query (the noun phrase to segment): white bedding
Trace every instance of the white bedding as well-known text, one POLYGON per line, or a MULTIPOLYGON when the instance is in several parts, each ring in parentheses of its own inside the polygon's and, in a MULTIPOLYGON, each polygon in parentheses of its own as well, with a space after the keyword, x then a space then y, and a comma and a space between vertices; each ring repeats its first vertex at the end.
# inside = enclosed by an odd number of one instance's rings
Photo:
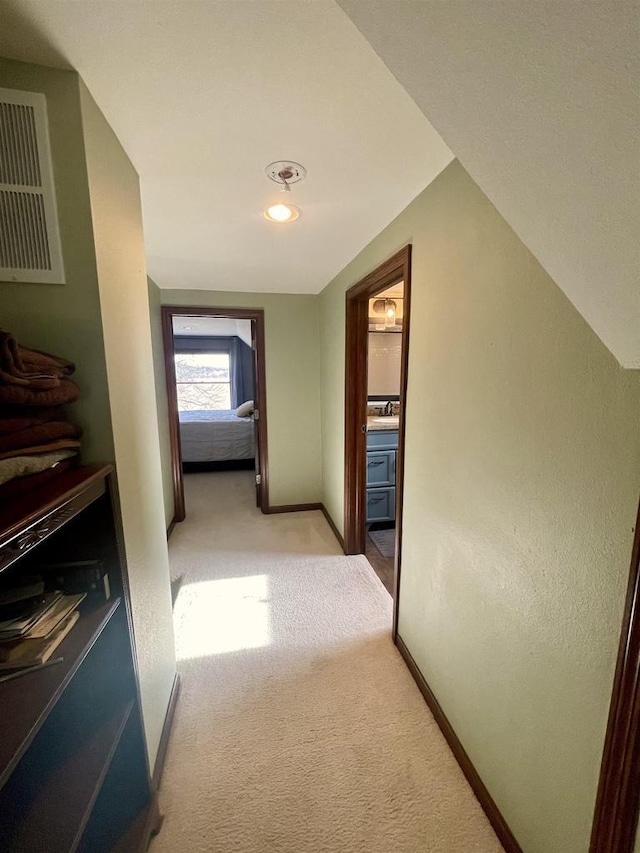
POLYGON ((183 462, 210 462, 250 459, 255 457, 254 424, 253 417, 239 418, 235 415, 235 410, 200 410, 179 412, 182 458, 183 462))

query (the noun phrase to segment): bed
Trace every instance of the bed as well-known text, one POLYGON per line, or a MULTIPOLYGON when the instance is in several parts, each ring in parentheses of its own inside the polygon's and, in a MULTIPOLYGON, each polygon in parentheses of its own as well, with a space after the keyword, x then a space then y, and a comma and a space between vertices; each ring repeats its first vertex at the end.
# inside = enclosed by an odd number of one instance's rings
POLYGON ((254 422, 253 416, 245 417, 238 417, 234 410, 196 410, 179 412, 179 420, 182 455, 182 460, 187 463, 220 462, 253 459, 255 455, 254 422))

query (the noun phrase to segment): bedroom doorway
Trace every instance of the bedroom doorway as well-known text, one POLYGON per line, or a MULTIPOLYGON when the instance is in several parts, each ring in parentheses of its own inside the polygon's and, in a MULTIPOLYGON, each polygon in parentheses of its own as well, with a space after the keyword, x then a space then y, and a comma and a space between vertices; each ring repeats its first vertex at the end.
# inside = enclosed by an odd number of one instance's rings
POLYGON ((174 523, 185 519, 184 471, 250 468, 255 472, 256 505, 264 511, 268 506, 268 454, 267 450, 264 315, 263 309, 244 309, 161 306, 162 318, 174 502, 174 523))

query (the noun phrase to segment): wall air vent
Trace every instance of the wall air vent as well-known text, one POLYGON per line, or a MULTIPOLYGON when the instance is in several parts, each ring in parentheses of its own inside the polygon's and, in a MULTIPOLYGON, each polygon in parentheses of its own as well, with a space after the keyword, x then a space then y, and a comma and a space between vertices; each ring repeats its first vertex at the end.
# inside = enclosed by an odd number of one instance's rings
POLYGON ((65 283, 48 130, 46 100, 44 94, 0 88, 0 281, 48 283, 65 283))

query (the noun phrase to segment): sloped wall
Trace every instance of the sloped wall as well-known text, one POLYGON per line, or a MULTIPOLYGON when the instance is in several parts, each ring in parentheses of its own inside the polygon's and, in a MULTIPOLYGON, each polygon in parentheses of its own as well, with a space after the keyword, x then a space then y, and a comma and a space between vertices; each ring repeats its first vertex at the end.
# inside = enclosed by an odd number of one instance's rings
POLYGON ((449 4, 419 0, 336 0, 491 201, 623 366, 640 369, 640 290, 637 283, 640 266, 640 110, 638 100, 640 81, 640 22, 636 0, 540 0, 534 3, 461 0, 449 4))
POLYGON ((407 243, 414 245, 406 434, 406 465, 399 631, 525 853, 584 853, 588 848, 640 488, 640 372, 623 369, 458 163, 454 162, 324 290, 320 296, 324 502, 340 528, 343 514, 344 324, 345 290, 407 243))

